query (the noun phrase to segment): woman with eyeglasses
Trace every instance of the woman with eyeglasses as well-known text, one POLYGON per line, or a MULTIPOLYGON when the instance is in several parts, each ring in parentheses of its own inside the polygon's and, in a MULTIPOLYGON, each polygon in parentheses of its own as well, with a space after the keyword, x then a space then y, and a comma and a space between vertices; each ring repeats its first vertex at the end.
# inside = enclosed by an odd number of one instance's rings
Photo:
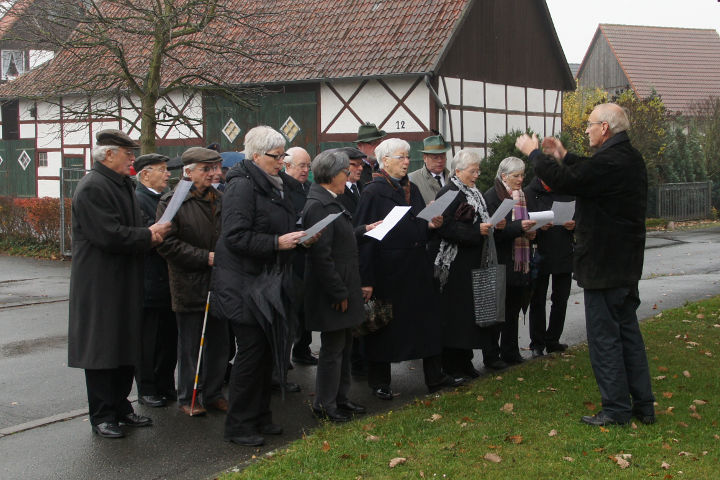
MULTIPOLYGON (((213 280, 212 312, 217 316, 230 321, 237 341, 237 351, 229 382, 229 410, 226 418, 224 436, 227 441, 246 446, 258 446, 264 443, 264 435, 280 435, 284 429, 273 422, 270 404, 273 363, 272 349, 262 325, 264 320, 255 316, 255 312, 247 302, 247 295, 261 273, 278 265, 284 275, 291 275, 293 252, 305 232, 296 230, 296 212, 279 174, 285 155, 285 139, 282 134, 265 125, 250 129, 245 137, 245 159, 234 166, 226 176, 226 188, 223 199, 223 230, 216 246, 217 260, 213 280)), ((290 315, 291 309, 287 295, 283 295, 284 310, 290 315)))
POLYGON ((432 262, 426 248, 430 231, 442 226, 442 216, 435 217, 429 222, 416 216, 426 206, 418 187, 407 178, 410 146, 405 140, 391 138, 380 143, 375 151, 381 170, 374 173, 372 181, 365 186, 359 203, 355 221, 356 225, 368 224, 381 220, 396 206, 412 207, 380 242, 369 237, 360 242, 360 265, 363 296, 366 301, 372 297, 392 303, 392 319, 388 325, 365 337, 368 363, 368 383, 375 396, 385 401, 395 397, 391 387, 391 363, 415 359, 423 359, 425 382, 431 393, 445 387, 460 385, 464 381, 447 376, 441 369, 442 333, 442 321, 438 298, 434 284, 432 262))

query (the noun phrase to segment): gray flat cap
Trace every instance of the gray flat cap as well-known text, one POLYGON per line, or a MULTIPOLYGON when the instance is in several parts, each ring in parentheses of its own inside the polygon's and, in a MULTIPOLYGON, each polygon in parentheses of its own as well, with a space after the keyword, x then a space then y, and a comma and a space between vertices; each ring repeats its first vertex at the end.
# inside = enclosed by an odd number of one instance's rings
POLYGON ((139 148, 139 145, 126 134, 120 130, 114 129, 104 129, 106 130, 101 130, 96 133, 97 146, 105 146, 110 145, 131 148, 139 148))
POLYGON ((213 150, 201 147, 191 147, 182 154, 181 159, 184 165, 188 165, 194 163, 207 163, 222 162, 222 157, 218 152, 213 150))
POLYGON ((133 164, 133 168, 134 168, 136 172, 140 172, 144 168, 149 165, 168 162, 169 158, 163 155, 155 153, 150 153, 152 154, 147 154, 137 157, 133 164))

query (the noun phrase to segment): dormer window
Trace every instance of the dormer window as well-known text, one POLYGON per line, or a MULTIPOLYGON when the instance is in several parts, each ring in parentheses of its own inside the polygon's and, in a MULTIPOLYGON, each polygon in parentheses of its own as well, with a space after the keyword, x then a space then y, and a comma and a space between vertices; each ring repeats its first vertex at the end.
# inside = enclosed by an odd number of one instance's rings
POLYGON ((25 53, 21 50, 2 50, 0 60, 0 74, 1 72, 0 80, 11 80, 26 72, 25 71, 25 53))

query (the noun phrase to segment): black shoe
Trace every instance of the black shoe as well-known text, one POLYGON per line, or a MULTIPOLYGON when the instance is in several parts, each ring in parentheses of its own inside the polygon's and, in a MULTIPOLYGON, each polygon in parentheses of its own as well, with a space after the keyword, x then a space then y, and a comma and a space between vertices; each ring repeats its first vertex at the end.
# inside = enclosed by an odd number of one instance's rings
POLYGON ((151 418, 144 416, 132 412, 120 418, 119 425, 123 426, 138 427, 145 427, 152 426, 153 422, 151 418))
POLYGON ((314 407, 312 409, 313 413, 317 418, 322 419, 328 420, 335 423, 342 423, 351 421, 352 417, 346 413, 339 411, 334 412, 330 412, 324 409, 318 409, 314 407))
POLYGON ((307 352, 295 354, 293 351, 292 359, 293 363, 304 365, 318 365, 318 360, 311 352, 307 351, 307 352))
POLYGON ((342 411, 353 414, 363 414, 367 412, 366 407, 355 403, 348 400, 343 403, 337 403, 337 408, 342 411))
POLYGON ((97 425, 92 425, 92 432, 104 438, 121 438, 125 436, 117 423, 109 422, 104 422, 97 425))
POLYGON ((239 436, 226 438, 226 441, 237 444, 243 446, 259 446, 263 445, 265 440, 263 436, 257 435, 248 435, 246 436, 239 436))
POLYGON ((283 427, 277 424, 270 423, 262 426, 258 429, 260 433, 266 435, 281 435, 283 432, 283 427))
POLYGON ((646 415, 639 412, 633 412, 633 416, 637 419, 643 424, 648 425, 656 423, 656 417, 654 413, 649 415, 646 415))
POLYGON ((457 372, 461 374, 455 376, 464 376, 467 378, 472 379, 480 377, 480 372, 473 367, 468 367, 459 372, 457 372))
MULTIPOLYGON (((285 385, 285 392, 290 393, 296 393, 301 391, 301 388, 299 384, 291 382, 286 382, 285 385)), ((278 383, 273 383, 271 387, 272 390, 276 392, 280 392, 281 390, 281 385, 278 383)))
POLYGON ((535 358, 543 356, 545 356, 544 352, 544 348, 540 347, 534 347, 536 348, 532 348, 532 357, 535 358))
POLYGON ((172 402, 177 400, 177 392, 174 390, 168 390, 170 391, 165 391, 160 394, 161 397, 167 402, 172 402))
POLYGON ((526 360, 519 354, 515 356, 513 356, 503 357, 503 360, 506 364, 511 365, 517 365, 522 363, 526 360))
POLYGON ((494 370, 500 370, 504 369, 508 367, 508 364, 504 361, 500 359, 496 359, 487 363, 485 363, 486 368, 494 370))
POLYGON ((378 398, 384 400, 391 400, 394 398, 394 394, 392 390, 389 386, 382 386, 375 388, 373 388, 372 393, 378 398))
POLYGON ((568 345, 567 344, 557 343, 558 344, 553 344, 547 345, 546 349, 548 353, 559 352, 563 352, 567 350, 568 349, 568 345))
POLYGON ((163 407, 167 406, 167 402, 164 397, 157 395, 144 395, 138 397, 138 402, 139 404, 154 408, 163 407))
POLYGON ((614 425, 623 425, 628 423, 628 421, 620 421, 613 418, 608 415, 603 411, 601 411, 596 414, 592 416, 582 416, 580 421, 589 425, 597 426, 614 425))
POLYGON ((466 379, 462 377, 455 378, 448 375, 445 375, 443 379, 440 383, 428 386, 429 393, 434 393, 444 388, 454 388, 462 385, 465 383, 466 379))

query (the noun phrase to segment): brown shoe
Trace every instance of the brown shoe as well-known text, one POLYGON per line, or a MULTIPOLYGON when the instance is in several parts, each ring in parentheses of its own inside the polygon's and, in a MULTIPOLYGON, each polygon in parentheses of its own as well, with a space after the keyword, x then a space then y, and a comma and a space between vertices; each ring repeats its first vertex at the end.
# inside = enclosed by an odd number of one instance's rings
POLYGON ((195 405, 191 410, 191 405, 179 405, 179 410, 183 413, 190 416, 201 416, 207 413, 206 409, 199 405, 195 405))
POLYGON ((228 401, 224 398, 220 398, 216 400, 205 405, 205 407, 209 409, 218 410, 223 412, 227 412, 229 408, 228 401))

